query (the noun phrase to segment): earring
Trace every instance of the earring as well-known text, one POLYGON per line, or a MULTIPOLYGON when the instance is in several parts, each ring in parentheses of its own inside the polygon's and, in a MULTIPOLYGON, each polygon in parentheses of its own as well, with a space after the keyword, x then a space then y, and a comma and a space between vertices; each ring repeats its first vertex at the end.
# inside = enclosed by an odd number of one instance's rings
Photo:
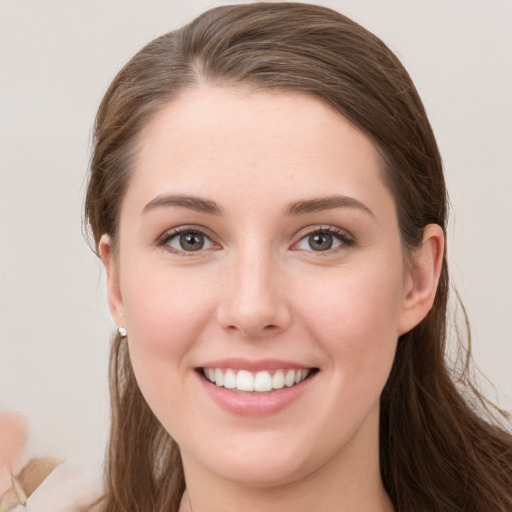
POLYGON ((118 327, 118 331, 119 335, 123 338, 127 337, 127 332, 126 328, 122 327, 118 327))

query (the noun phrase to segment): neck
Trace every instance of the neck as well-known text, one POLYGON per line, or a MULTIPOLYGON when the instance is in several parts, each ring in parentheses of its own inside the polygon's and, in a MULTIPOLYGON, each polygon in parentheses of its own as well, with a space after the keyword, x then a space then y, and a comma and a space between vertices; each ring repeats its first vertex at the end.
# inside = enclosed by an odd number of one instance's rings
POLYGON ((251 489, 244 493, 237 492, 222 496, 217 495, 216 501, 205 492, 197 493, 193 491, 193 499, 189 494, 187 489, 184 493, 180 507, 179 512, 227 512, 243 510, 247 512, 260 512, 264 510, 268 512, 281 512, 285 510, 292 510, 296 512, 366 512, 370 510, 374 512, 393 512, 394 508, 384 489, 380 487, 372 496, 362 494, 356 497, 333 496, 332 494, 322 495, 322 489, 316 489, 306 497, 303 493, 298 493, 289 488, 251 489))

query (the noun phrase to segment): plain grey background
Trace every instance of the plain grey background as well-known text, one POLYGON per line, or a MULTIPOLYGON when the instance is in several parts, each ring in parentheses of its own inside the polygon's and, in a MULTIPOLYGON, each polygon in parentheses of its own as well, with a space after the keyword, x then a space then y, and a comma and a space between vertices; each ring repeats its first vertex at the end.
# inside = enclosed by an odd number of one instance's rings
MULTIPOLYGON (((81 237, 81 215, 86 171, 90 154, 90 134, 95 112, 105 90, 119 68, 147 41, 184 23, 207 8, 220 3, 203 0, 172 1, 165 0, 0 0, 0 408, 8 407, 25 413, 31 428, 29 455, 49 453, 60 458, 103 446, 108 416, 107 369, 109 335, 113 327, 107 308, 100 265, 81 237)), ((512 412, 512 4, 511 0, 334 0, 316 2, 342 11, 378 35, 399 55, 411 74, 424 101, 443 155, 453 209, 448 243, 453 278, 471 317, 475 362, 497 388, 482 380, 482 387, 505 408, 512 412)))

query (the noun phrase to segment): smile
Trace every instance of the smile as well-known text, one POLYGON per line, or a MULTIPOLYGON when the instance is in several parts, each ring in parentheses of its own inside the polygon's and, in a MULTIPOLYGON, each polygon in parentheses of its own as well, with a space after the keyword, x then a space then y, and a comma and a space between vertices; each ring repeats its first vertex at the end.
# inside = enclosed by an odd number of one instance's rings
POLYGON ((212 383, 219 387, 246 392, 266 392, 292 387, 302 382, 312 373, 313 369, 309 368, 297 369, 281 369, 269 371, 265 370, 263 371, 253 372, 246 370, 238 370, 227 368, 202 368, 201 370, 204 377, 212 383))

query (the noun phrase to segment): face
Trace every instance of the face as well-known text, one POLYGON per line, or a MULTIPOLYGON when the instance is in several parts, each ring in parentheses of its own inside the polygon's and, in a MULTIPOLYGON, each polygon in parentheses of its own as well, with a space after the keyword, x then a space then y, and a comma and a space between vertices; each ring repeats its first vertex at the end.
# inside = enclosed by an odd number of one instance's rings
POLYGON ((129 351, 139 386, 153 412, 180 446, 186 471, 257 485, 292 481, 349 464, 355 475, 377 461, 379 396, 390 372, 398 336, 419 321, 411 306, 415 285, 402 250, 393 197, 382 181, 383 164, 372 142, 344 118, 314 98, 296 93, 263 93, 203 86, 189 91, 160 111, 143 133, 138 157, 121 209, 117 252, 113 256, 107 236, 102 239, 101 250, 107 268, 110 305, 115 321, 128 329, 129 351))

